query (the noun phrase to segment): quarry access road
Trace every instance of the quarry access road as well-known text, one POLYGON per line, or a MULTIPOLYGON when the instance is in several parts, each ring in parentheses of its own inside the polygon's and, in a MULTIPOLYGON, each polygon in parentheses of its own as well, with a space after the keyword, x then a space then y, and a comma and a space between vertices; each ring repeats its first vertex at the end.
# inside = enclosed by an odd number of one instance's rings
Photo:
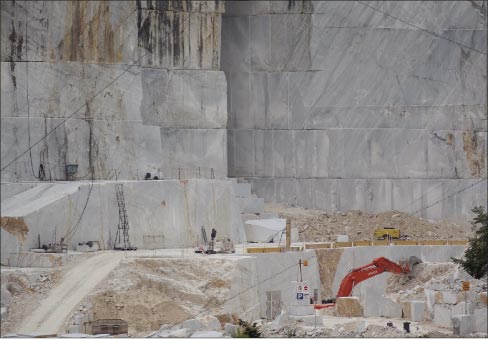
POLYGON ((112 252, 102 252, 86 259, 77 264, 66 272, 59 283, 53 288, 45 299, 41 301, 40 305, 27 317, 18 333, 23 334, 52 334, 65 333, 63 326, 65 321, 69 316, 71 312, 101 281, 105 279, 114 268, 119 264, 121 259, 125 257, 124 252, 112 252))

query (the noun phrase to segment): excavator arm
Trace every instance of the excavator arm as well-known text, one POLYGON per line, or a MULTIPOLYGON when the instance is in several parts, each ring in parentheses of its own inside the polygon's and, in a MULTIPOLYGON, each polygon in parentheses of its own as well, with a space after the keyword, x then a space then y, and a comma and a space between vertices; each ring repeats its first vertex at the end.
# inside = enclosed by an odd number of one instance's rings
POLYGON ((342 281, 336 298, 349 296, 356 285, 363 281, 385 272, 389 272, 399 274, 404 274, 409 273, 414 264, 422 262, 418 258, 414 257, 410 258, 408 263, 402 263, 398 264, 383 257, 375 259, 370 263, 352 270, 349 273, 342 281))

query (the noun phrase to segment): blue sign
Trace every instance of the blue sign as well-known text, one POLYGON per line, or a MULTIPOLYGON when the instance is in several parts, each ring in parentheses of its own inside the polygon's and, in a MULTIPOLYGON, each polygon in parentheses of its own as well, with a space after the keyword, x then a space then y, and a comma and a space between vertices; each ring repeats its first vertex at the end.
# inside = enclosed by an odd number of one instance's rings
POLYGON ((304 294, 302 293, 297 293, 297 300, 303 300, 304 298, 304 294))

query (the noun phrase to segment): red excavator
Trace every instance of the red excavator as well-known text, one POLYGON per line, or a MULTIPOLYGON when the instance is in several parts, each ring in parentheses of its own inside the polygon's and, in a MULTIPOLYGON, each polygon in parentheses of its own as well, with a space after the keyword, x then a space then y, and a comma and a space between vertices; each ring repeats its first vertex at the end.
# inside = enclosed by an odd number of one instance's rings
POLYGON ((398 264, 389 260, 385 257, 375 258, 372 262, 360 267, 351 270, 342 281, 336 297, 332 299, 323 300, 321 305, 316 305, 316 309, 326 308, 334 306, 336 298, 350 296, 353 289, 356 285, 363 281, 385 272, 389 272, 397 274, 406 274, 410 273, 414 265, 423 262, 415 256, 411 256, 408 261, 400 260, 398 264))

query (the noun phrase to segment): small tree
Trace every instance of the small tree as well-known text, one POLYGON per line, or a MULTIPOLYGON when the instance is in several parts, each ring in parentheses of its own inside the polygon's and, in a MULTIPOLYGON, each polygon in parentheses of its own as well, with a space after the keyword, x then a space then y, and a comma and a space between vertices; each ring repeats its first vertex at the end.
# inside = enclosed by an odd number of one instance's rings
POLYGON ((465 271, 475 278, 479 279, 488 273, 488 212, 485 212, 483 207, 479 206, 472 209, 476 216, 471 223, 475 232, 474 237, 469 239, 469 245, 464 255, 465 260, 453 258, 453 262, 461 265, 465 271), (478 224, 482 225, 478 228, 477 228, 478 224))

